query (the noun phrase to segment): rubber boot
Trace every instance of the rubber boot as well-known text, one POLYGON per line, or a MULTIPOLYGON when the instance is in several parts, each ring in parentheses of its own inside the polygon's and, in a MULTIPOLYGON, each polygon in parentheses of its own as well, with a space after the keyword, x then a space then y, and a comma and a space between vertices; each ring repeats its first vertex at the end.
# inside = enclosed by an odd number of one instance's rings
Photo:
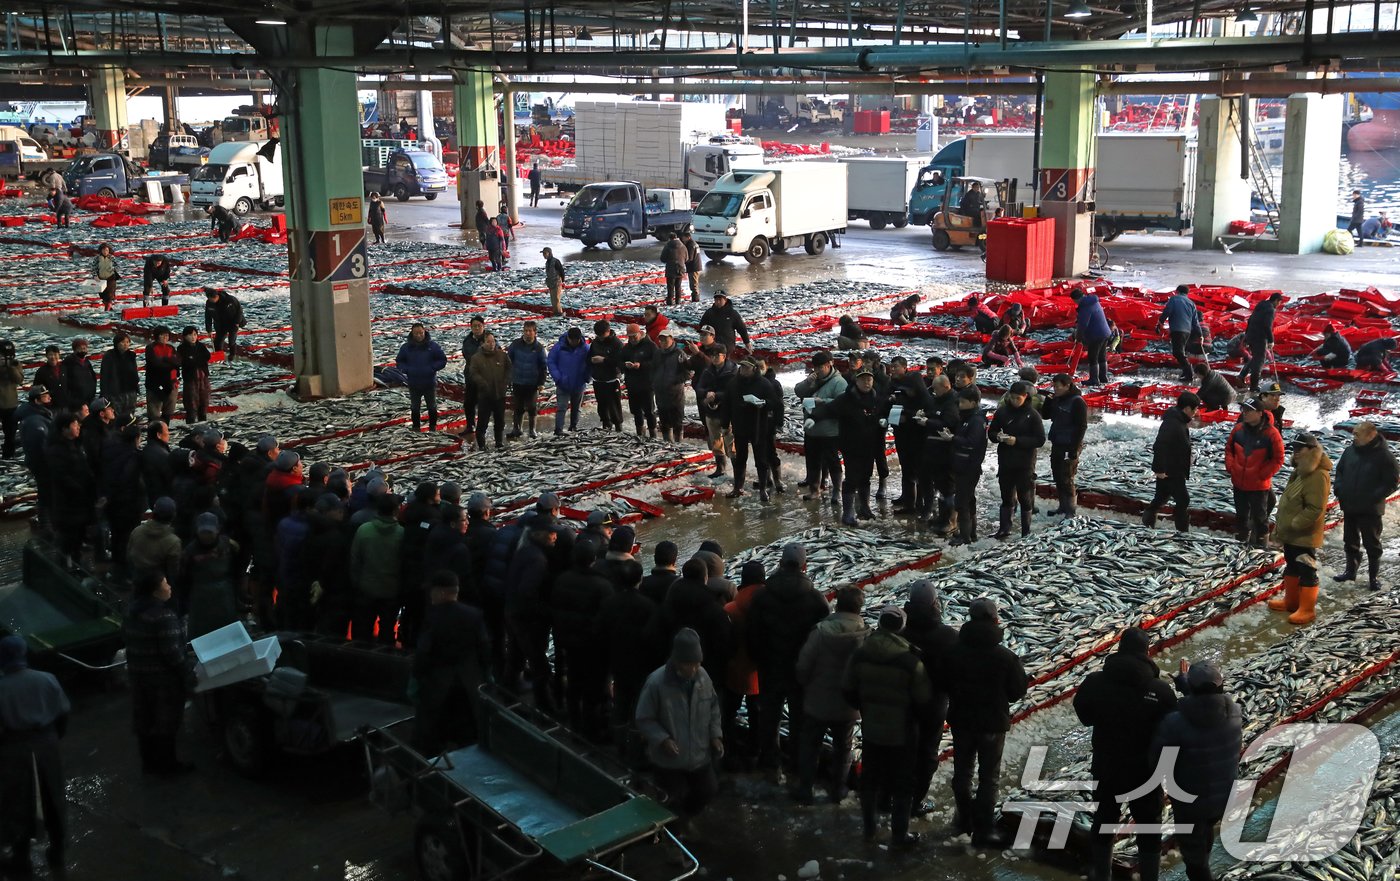
POLYGON ((733 487, 727 495, 728 498, 736 498, 745 495, 743 487, 745 478, 745 468, 736 464, 734 468, 734 480, 733 487))
POLYGON ((999 509, 999 513, 1000 521, 998 530, 993 537, 997 539, 1004 539, 1010 537, 1011 527, 1011 519, 1012 507, 1007 505, 1002 505, 999 509))
POLYGON ((882 500, 886 498, 886 491, 887 477, 881 476, 878 481, 878 487, 875 494, 875 499, 882 500))
POLYGON ((945 498, 940 498, 936 517, 933 522, 935 535, 941 537, 946 537, 952 530, 950 524, 950 520, 953 515, 953 510, 951 502, 945 498))
POLYGON ((858 525, 854 513, 854 490, 843 488, 840 494, 842 510, 841 521, 843 525, 850 526, 858 525))
POLYGON ((858 518, 862 520, 871 520, 876 519, 876 516, 870 507, 870 493, 868 487, 864 487, 859 490, 858 518))
POLYGON ((1368 558, 1369 588, 1374 591, 1380 590, 1381 588, 1378 576, 1380 565, 1380 558, 1378 554, 1375 558, 1368 558))
POLYGON ((757 466, 758 476, 758 481, 759 499, 761 503, 768 503, 770 498, 768 490, 770 480, 768 466, 761 464, 757 466))
POLYGON ((909 510, 914 508, 916 499, 915 480, 913 476, 902 472, 901 477, 901 495, 891 504, 892 510, 901 511, 909 510))
POLYGON ((1305 625, 1313 622, 1316 616, 1316 605, 1320 590, 1319 586, 1299 587, 1298 609, 1288 618, 1289 622, 1295 625, 1305 625))
POLYGON ((1334 582, 1343 582, 1355 580, 1360 562, 1360 556, 1349 553, 1346 554, 1346 563, 1344 572, 1338 575, 1333 576, 1334 582))
POLYGON ((1141 521, 1144 526, 1150 528, 1155 528, 1157 517, 1157 508, 1149 506, 1143 513, 1141 517, 1141 521))
POLYGON ((1031 531, 1031 525, 1032 515, 1031 510, 1023 506, 1020 510, 1020 518, 1021 536, 1026 537, 1030 535, 1031 531))
POLYGON ((1285 611, 1291 613, 1297 611, 1299 607, 1300 595, 1299 576, 1283 576, 1283 582, 1284 592, 1282 597, 1276 597, 1268 601, 1268 607, 1274 611, 1285 611))

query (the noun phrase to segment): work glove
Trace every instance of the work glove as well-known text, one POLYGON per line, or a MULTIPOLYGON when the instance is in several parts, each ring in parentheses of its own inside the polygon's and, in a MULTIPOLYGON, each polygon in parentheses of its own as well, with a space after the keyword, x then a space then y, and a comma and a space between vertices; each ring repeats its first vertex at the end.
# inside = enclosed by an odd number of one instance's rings
POLYGON ((745 402, 755 406, 763 406, 763 400, 755 395, 747 394, 742 397, 745 402))
POLYGON ((945 427, 935 434, 934 436, 941 440, 952 440, 954 437, 953 433, 947 428, 945 427))
POLYGON ((887 427, 887 420, 882 418, 883 419, 878 420, 878 423, 881 428, 887 427))
POLYGON ((324 594, 324 590, 319 581, 313 581, 310 587, 310 600, 313 605, 317 604, 324 594))
POLYGON ((804 429, 810 430, 814 428, 816 424, 815 420, 809 418, 804 421, 804 429))

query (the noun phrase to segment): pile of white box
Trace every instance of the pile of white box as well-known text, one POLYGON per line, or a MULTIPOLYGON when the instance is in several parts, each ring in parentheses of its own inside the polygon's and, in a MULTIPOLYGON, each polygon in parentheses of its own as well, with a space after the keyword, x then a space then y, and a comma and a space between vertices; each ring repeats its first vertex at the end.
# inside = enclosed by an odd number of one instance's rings
POLYGON ((687 148, 725 130, 725 107, 721 104, 677 102, 582 101, 575 104, 576 168, 587 173, 593 181, 628 180, 681 182, 684 178, 684 165, 687 148))
POLYGON ((275 635, 253 641, 242 622, 235 622, 192 640, 191 645, 197 657, 195 692, 201 692, 272 673, 280 654, 280 643, 275 635))

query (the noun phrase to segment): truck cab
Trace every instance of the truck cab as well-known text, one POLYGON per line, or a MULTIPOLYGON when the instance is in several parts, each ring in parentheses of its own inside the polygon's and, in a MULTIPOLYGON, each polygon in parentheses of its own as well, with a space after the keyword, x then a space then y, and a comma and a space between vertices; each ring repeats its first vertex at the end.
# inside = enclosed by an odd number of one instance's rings
POLYGON ((964 173, 966 139, 959 138, 944 146, 920 172, 909 199, 909 222, 916 225, 927 225, 931 223, 933 216, 941 207, 945 191, 950 181, 964 173))
POLYGON ((633 240, 653 235, 660 238, 666 233, 682 231, 690 225, 692 218, 688 191, 681 189, 658 189, 644 190, 639 183, 632 181, 616 181, 591 184, 582 187, 566 207, 561 225, 561 236, 581 240, 589 249, 606 241, 611 250, 622 250, 633 240))
POLYGON ((42 167, 51 160, 49 155, 39 143, 20 128, 12 126, 0 126, 0 177, 9 177, 18 178, 26 174, 26 166, 31 171, 42 167))
POLYGON ((363 170, 365 193, 378 192, 383 196, 391 195, 401 202, 408 201, 412 196, 421 195, 428 201, 432 201, 441 193, 447 190, 449 179, 445 168, 437 157, 425 150, 411 149, 399 149, 388 153, 381 168, 366 166, 363 170))
POLYGON ((844 114, 831 102, 822 99, 803 96, 797 99, 795 117, 799 124, 807 124, 814 125, 826 123, 841 123, 844 114))
POLYGON ((699 199, 712 188, 717 181, 737 165, 748 167, 760 166, 765 162, 762 146, 755 144, 751 139, 728 135, 712 137, 707 143, 694 145, 687 154, 684 184, 691 192, 693 198, 699 199))
POLYGON ((96 153, 78 157, 71 162, 63 174, 68 193, 73 196, 95 194, 108 198, 129 195, 134 191, 135 183, 141 176, 139 170, 123 156, 113 153, 96 153))
POLYGON ((254 142, 230 142, 218 145, 209 153, 208 162, 194 171, 191 184, 191 203, 200 207, 218 204, 242 216, 257 207, 268 209, 284 204, 282 157, 278 141, 258 141, 254 142))
POLYGON ((267 140, 270 136, 267 120, 263 116, 251 114, 247 115, 241 114, 227 117, 220 124, 220 136, 223 142, 241 142, 267 140))

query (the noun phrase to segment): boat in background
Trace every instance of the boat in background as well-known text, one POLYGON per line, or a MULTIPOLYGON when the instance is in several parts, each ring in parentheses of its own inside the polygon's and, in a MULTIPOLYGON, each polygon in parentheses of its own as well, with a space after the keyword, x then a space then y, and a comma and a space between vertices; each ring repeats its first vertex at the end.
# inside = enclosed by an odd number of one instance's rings
MULTIPOLYGON (((1346 134, 1346 144, 1351 151, 1376 151, 1400 149, 1400 93, 1373 93, 1358 91, 1354 96, 1372 110, 1371 121, 1357 123, 1349 128, 1346 134)), ((1382 74, 1350 73, 1347 78, 1363 79, 1382 76, 1382 74)))

